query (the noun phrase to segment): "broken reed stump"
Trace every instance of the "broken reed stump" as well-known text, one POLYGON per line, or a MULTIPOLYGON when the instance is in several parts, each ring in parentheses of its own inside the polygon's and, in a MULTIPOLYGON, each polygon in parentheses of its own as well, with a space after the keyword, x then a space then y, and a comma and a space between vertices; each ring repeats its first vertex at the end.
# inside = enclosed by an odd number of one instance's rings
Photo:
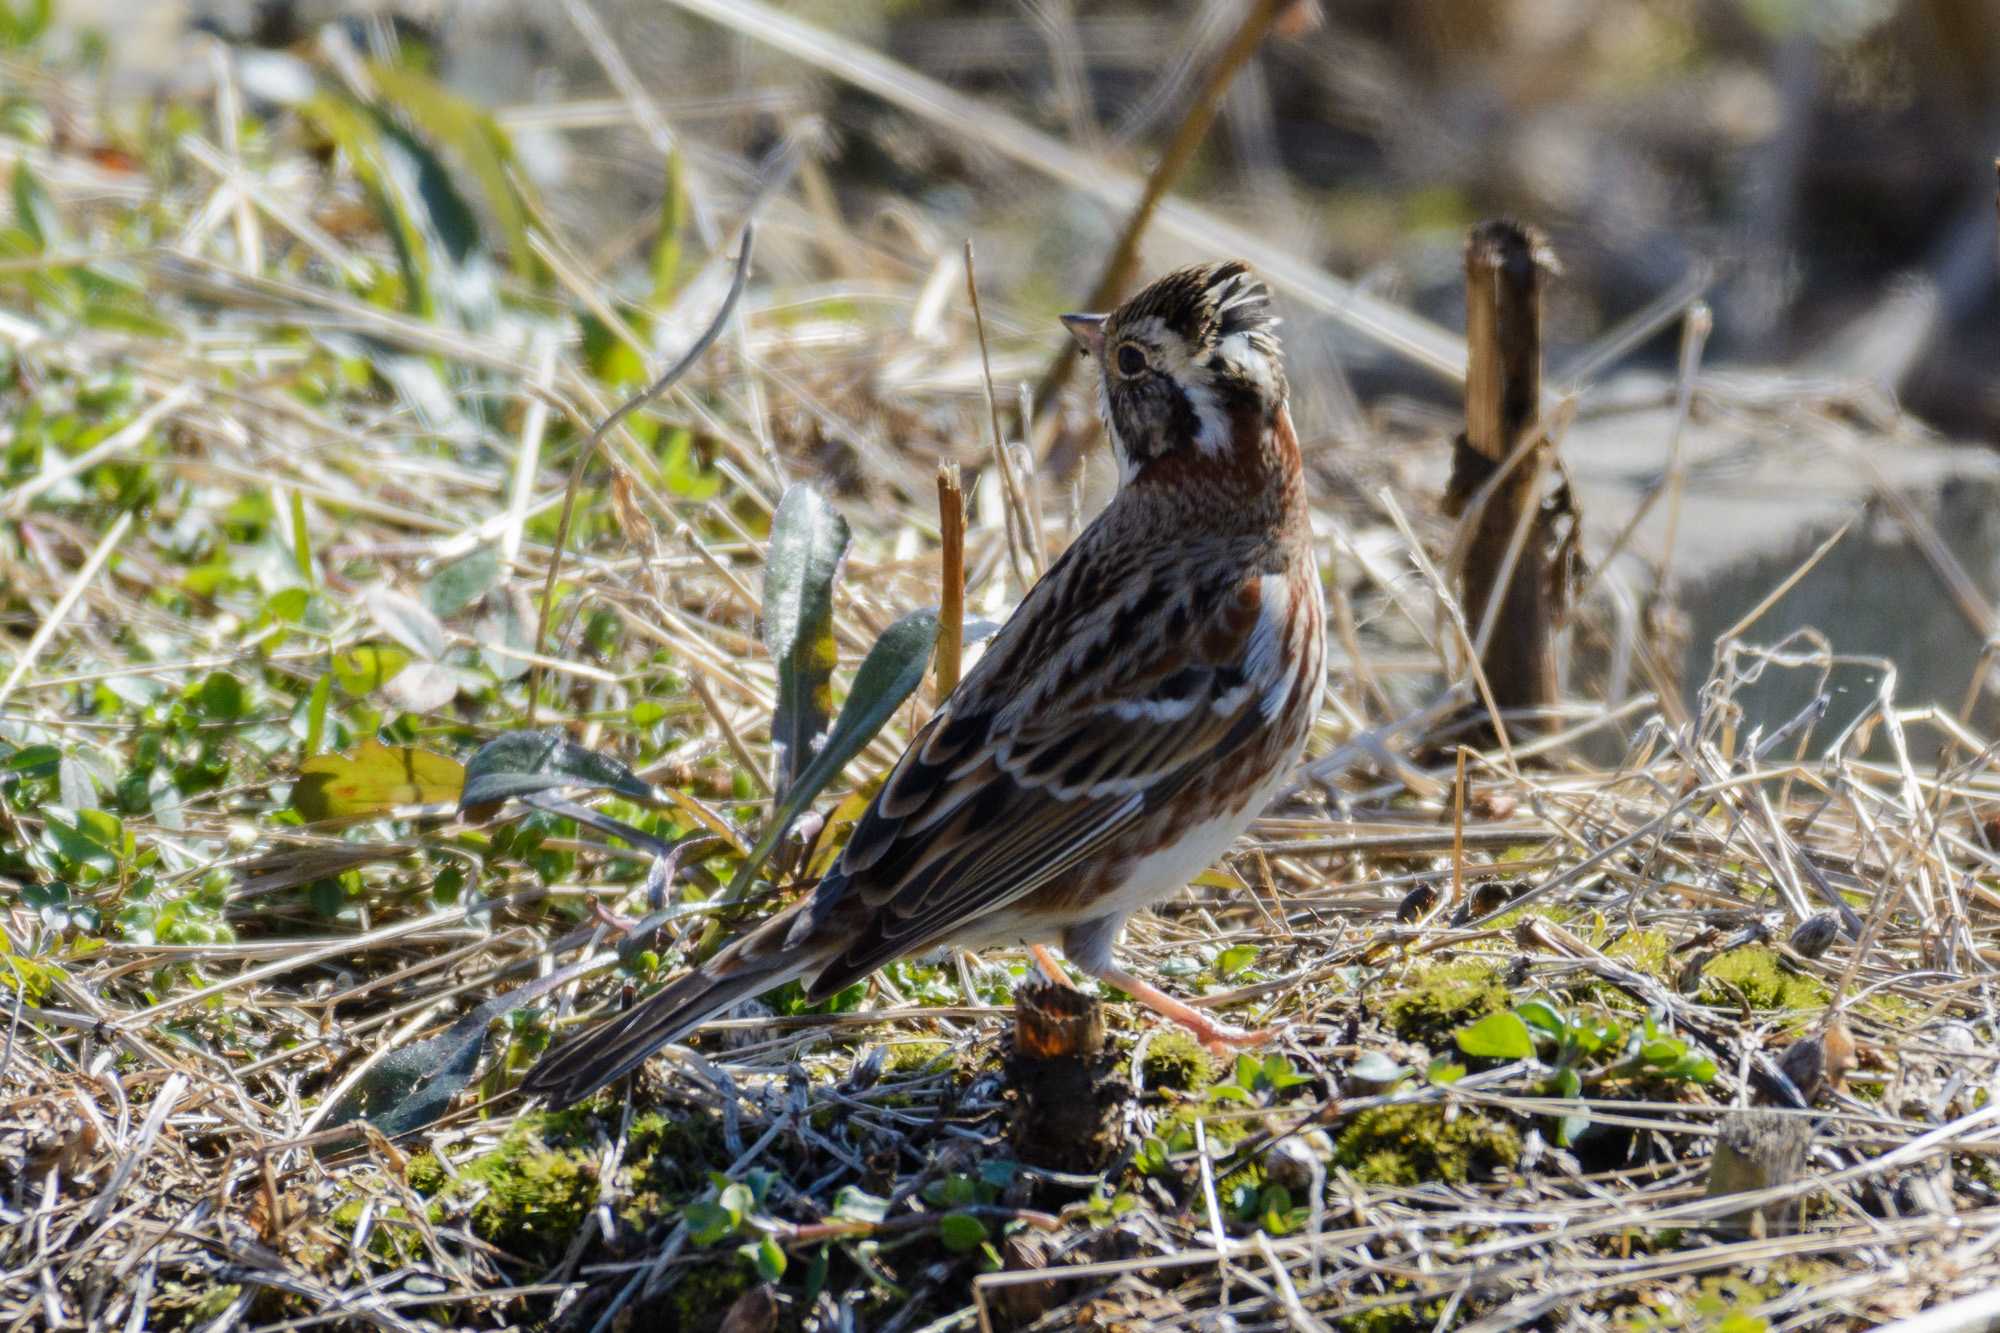
POLYGON ((1466 429, 1457 441, 1443 510, 1475 525, 1468 539, 1461 538, 1460 601, 1475 645, 1488 625, 1479 663, 1499 709, 1547 709, 1557 702, 1555 636, 1565 595, 1563 519, 1567 503, 1545 504, 1543 455, 1552 448, 1539 432, 1542 362, 1542 275, 1556 270, 1553 253, 1537 232, 1508 221, 1489 221, 1472 228, 1466 246, 1468 365, 1466 383, 1466 429))
POLYGON ((1105 1052, 1105 1028, 1100 1000, 1073 988, 1039 980, 1016 989, 1013 1050, 1007 1064, 1008 1083, 1015 1097, 1009 1135, 1020 1160, 1030 1165, 1068 1173, 1095 1173, 1111 1161, 1122 1145, 1125 1106, 1131 1088, 1118 1074, 1118 1060, 1105 1052))
MULTIPOLYGON (((1706 1194, 1711 1198, 1745 1193, 1792 1184, 1801 1176, 1814 1132, 1810 1119, 1774 1109, 1733 1110, 1719 1125, 1706 1194)), ((1760 1239, 1793 1233, 1802 1219, 1805 1201, 1802 1196, 1754 1205, 1716 1219, 1717 1228, 1727 1233, 1760 1239)))

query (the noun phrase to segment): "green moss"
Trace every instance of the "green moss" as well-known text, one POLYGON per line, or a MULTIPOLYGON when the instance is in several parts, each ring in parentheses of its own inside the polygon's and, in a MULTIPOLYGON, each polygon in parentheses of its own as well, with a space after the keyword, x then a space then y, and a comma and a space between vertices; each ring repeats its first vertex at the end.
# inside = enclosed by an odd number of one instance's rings
POLYGON ((243 1291, 239 1284, 228 1284, 207 1289, 188 1310, 190 1327, 198 1327, 219 1319, 238 1298, 243 1291))
POLYGON ((1213 1056, 1189 1034, 1178 1031, 1163 1031, 1156 1034, 1147 1045, 1141 1069, 1147 1088, 1193 1091, 1207 1086, 1216 1080, 1217 1072, 1213 1056))
POLYGON ((667 1295, 663 1303, 668 1320, 666 1327, 687 1333, 718 1328, 734 1302, 752 1285, 753 1275, 747 1267, 731 1256, 690 1268, 681 1280, 667 1295))
POLYGON ((1459 961, 1432 965, 1415 972, 1386 1007, 1386 1019, 1391 1030, 1403 1040, 1423 1043, 1435 1051, 1450 1050, 1453 1033, 1462 1027, 1508 1007, 1509 996, 1495 966, 1481 961, 1459 961))
POLYGON ((636 1114, 630 1128, 624 1160, 632 1185, 620 1215, 642 1230, 662 1215, 677 1210, 708 1186, 708 1172, 727 1166, 719 1120, 699 1115, 677 1118, 656 1111, 636 1114))
POLYGON ((884 1077, 910 1077, 943 1072, 953 1066, 954 1048, 948 1043, 941 1041, 913 1041, 896 1043, 888 1048, 884 1066, 884 1077))
POLYGON ((1474 1176, 1512 1168, 1519 1159, 1522 1144, 1515 1130, 1462 1107, 1455 1116, 1436 1104, 1385 1106, 1358 1114, 1336 1140, 1335 1161, 1364 1182, 1388 1185, 1412 1185, 1435 1180, 1461 1185, 1474 1176))
POLYGON ((1740 1272, 1708 1274, 1697 1279, 1691 1287, 1651 1292, 1638 1303, 1617 1310, 1612 1325, 1623 1333, 1666 1333, 1670 1330, 1727 1330, 1731 1333, 1753 1333, 1767 1327, 1767 1321, 1749 1311, 1785 1295, 1798 1286, 1827 1280, 1837 1271, 1834 1265, 1808 1262, 1784 1262, 1768 1267, 1760 1265, 1747 1276, 1740 1272))
POLYGON ((551 1140, 561 1143, 569 1126, 560 1120, 573 1112, 525 1118, 493 1153, 464 1165, 460 1174, 468 1183, 485 1186, 485 1192, 473 1209, 471 1221, 476 1234, 509 1252, 540 1263, 559 1259, 597 1199, 598 1183, 594 1157, 585 1148, 548 1146, 551 1140))
MULTIPOLYGON (((415 1229, 411 1212, 398 1204, 379 1208, 368 1235, 366 1249, 370 1255, 385 1262, 399 1264, 412 1262, 422 1257, 424 1250, 420 1232, 415 1229)), ((352 1235, 363 1213, 364 1199, 352 1198, 335 1207, 329 1215, 330 1225, 344 1240, 352 1235)))
POLYGON ((1671 952, 1672 942, 1664 931, 1627 931, 1606 952, 1609 957, 1629 964, 1636 970, 1661 981, 1671 982, 1674 969, 1674 960, 1671 952))
POLYGON ((424 1152, 410 1158, 406 1171, 407 1180, 413 1190, 427 1197, 436 1194, 450 1183, 450 1176, 445 1172, 442 1162, 434 1153, 424 1152))
MULTIPOLYGON (((1378 1306, 1338 1320, 1334 1326, 1346 1333, 1428 1333, 1437 1326, 1437 1321, 1443 1313, 1445 1303, 1441 1298, 1423 1302, 1413 1300, 1401 1303, 1378 1306)), ((1397 1290, 1407 1289, 1411 1285, 1407 1279, 1394 1279, 1390 1285, 1397 1290)))
POLYGON ((1730 951, 1710 961, 1704 969, 1703 1001, 1709 1003, 1731 1003, 1739 993, 1754 1009, 1784 1011, 1824 1009, 1832 997, 1827 987, 1816 978, 1792 972, 1784 968, 1776 951, 1765 947, 1746 947, 1730 951))

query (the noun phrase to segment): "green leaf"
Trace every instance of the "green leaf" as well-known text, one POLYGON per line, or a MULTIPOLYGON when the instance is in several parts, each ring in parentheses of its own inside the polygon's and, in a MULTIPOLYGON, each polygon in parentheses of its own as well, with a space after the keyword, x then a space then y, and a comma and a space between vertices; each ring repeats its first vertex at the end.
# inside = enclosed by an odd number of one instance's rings
POLYGON ((244 684, 232 674, 217 670, 205 678, 195 692, 195 699, 205 717, 215 720, 234 720, 243 716, 246 710, 247 698, 244 684))
POLYGON ((330 671, 320 675, 315 681, 310 693, 307 705, 307 729, 303 751, 305 757, 309 759, 318 754, 324 741, 334 673, 330 671))
POLYGON ((715 1202, 703 1200, 690 1204, 684 1214, 690 1237, 698 1245, 707 1247, 736 1234, 740 1219, 731 1210, 715 1202))
POLYGON ((44 777, 56 771, 62 759, 62 753, 56 746, 45 744, 35 744, 22 747, 8 755, 0 766, 0 770, 32 777, 44 777))
POLYGON ((1282 1054, 1272 1053, 1264 1058, 1262 1070, 1263 1081, 1271 1090, 1280 1092, 1312 1081, 1312 1075, 1300 1071, 1282 1054))
POLYGON ((1467 1074, 1467 1067, 1460 1063, 1450 1061, 1443 1057, 1433 1059, 1427 1069, 1427 1078, 1433 1085, 1448 1086, 1462 1079, 1467 1074))
POLYGON ((617 759, 581 747, 557 730, 531 731, 508 732, 481 747, 467 764, 459 809, 472 818, 480 818, 509 798, 558 789, 604 789, 647 805, 658 802, 653 788, 617 759))
POLYGON ((23 0, 17 12, 4 0, 0 0, 0 40, 12 47, 30 47, 50 25, 53 12, 53 0, 23 0))
POLYGON ((1549 1082, 1551 1092, 1556 1096, 1572 1099, 1580 1097, 1582 1090, 1580 1076, 1575 1068, 1570 1066, 1563 1066, 1555 1071, 1549 1082))
POLYGON ((662 474, 670 491, 678 497, 695 502, 711 499, 720 493, 723 487, 723 478, 719 471, 704 464, 695 451, 692 432, 683 427, 670 433, 660 464, 662 474))
POLYGON ((1223 979, 1233 978, 1253 965, 1261 952, 1258 946, 1250 944, 1242 944, 1225 949, 1218 958, 1215 965, 1216 976, 1223 979))
POLYGON ((1535 1050, 1533 1039, 1521 1017, 1511 1011, 1491 1015, 1455 1033, 1455 1041, 1463 1054, 1478 1058, 1513 1060, 1532 1058, 1535 1050))
POLYGON ((119 863, 133 854, 136 846, 117 817, 101 809, 72 809, 59 805, 47 805, 41 808, 45 821, 42 839, 44 846, 54 853, 71 875, 93 882, 114 871, 119 863))
POLYGON ((940 1240, 948 1251, 959 1254, 967 1253, 976 1249, 989 1238, 984 1223, 977 1217, 965 1212, 951 1212, 940 1218, 938 1229, 940 1240))
POLYGON ((309 820, 379 814, 405 804, 433 804, 455 800, 466 785, 467 771, 456 760, 411 747, 388 747, 372 740, 363 743, 352 756, 322 755, 304 761, 300 777, 292 789, 292 807, 309 820))
POLYGON ((1698 1083, 1708 1083, 1716 1077, 1718 1070, 1713 1060, 1704 1056, 1689 1054, 1681 1059, 1670 1071, 1670 1077, 1698 1083))
POLYGON ((937 636, 936 613, 927 609, 908 613, 884 631, 861 664, 835 724, 810 763, 779 801, 763 834, 730 883, 724 898, 733 902, 746 892, 755 874, 794 820, 869 742, 923 680, 937 636))
POLYGON ((831 676, 836 657, 832 618, 832 588, 851 538, 846 520, 813 488, 800 482, 787 489, 774 516, 767 555, 762 610, 764 643, 778 669, 778 690, 772 726, 772 741, 777 754, 776 788, 789 789, 807 763, 831 713, 831 676))
POLYGON ((411 655, 401 649, 385 645, 363 644, 333 657, 333 671, 336 681, 345 693, 358 696, 369 694, 385 685, 408 666, 413 659, 411 655))
POLYGON ((668 151, 665 167, 665 186, 660 212, 660 225, 650 264, 651 290, 648 303, 654 312, 664 311, 670 306, 678 285, 681 253, 680 235, 686 211, 683 164, 679 147, 668 151))
POLYGON ((1568 1028, 1568 1020, 1550 1005, 1540 1000, 1530 1000, 1516 1006, 1514 1011, 1531 1029, 1560 1040, 1568 1028))
MULTIPOLYGON (((533 269, 532 251, 527 238, 527 214, 512 170, 512 150, 504 131, 482 108, 408 66, 377 62, 369 67, 372 80, 386 101, 407 115, 409 122, 451 156, 476 182, 493 219, 498 223, 517 273, 528 275, 533 269)), ((439 232, 461 260, 479 241, 476 217, 452 184, 449 198, 433 197, 431 185, 423 191, 439 232)))
POLYGON ((757 1242, 739 1247, 738 1253, 752 1264, 761 1280, 771 1283, 780 1281, 786 1269, 787 1257, 773 1236, 765 1235, 757 1242))
POLYGON ((12 203, 16 221, 31 239, 37 252, 44 252, 61 240, 60 222, 53 201, 24 158, 17 159, 11 181, 12 203))
POLYGON ((406 187, 400 159, 392 163, 380 117, 344 98, 330 93, 314 97, 298 106, 299 113, 338 149, 376 209, 396 251, 406 309, 429 319, 437 309, 431 286, 430 232, 417 200, 406 187))
POLYGON ((82 322, 91 328, 161 339, 181 337, 181 331, 170 323, 124 300, 85 300, 79 312, 82 322))
POLYGON ((1640 1057, 1647 1064, 1662 1066, 1671 1066, 1679 1062, 1688 1052, 1684 1042, 1673 1039, 1661 1039, 1647 1042, 1641 1049, 1640 1057))
POLYGON ((439 619, 449 618, 483 597, 498 581, 501 571, 498 550, 492 547, 482 547, 462 558, 440 568, 423 589, 422 599, 424 606, 439 619))
POLYGON ((302 580, 310 587, 317 583, 313 558, 310 528, 305 507, 304 494, 297 490, 291 490, 289 494, 289 512, 293 541, 294 565, 302 580))

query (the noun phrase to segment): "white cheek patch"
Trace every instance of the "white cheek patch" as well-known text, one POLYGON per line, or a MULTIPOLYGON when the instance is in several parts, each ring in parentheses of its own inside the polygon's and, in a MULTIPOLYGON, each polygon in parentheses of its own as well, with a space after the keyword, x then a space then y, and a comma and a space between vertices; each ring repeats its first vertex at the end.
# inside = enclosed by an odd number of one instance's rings
POLYGON ((1195 415, 1197 424, 1194 442, 1198 451, 1206 456, 1218 459, 1226 457, 1231 452, 1232 434, 1228 418, 1219 400, 1207 384, 1188 376, 1180 376, 1178 382, 1195 415))
POLYGON ((1217 345, 1216 354, 1229 365, 1236 374, 1254 384, 1268 402, 1277 398, 1277 380, 1276 369, 1269 355, 1255 345, 1248 333, 1237 333, 1224 339, 1217 345))

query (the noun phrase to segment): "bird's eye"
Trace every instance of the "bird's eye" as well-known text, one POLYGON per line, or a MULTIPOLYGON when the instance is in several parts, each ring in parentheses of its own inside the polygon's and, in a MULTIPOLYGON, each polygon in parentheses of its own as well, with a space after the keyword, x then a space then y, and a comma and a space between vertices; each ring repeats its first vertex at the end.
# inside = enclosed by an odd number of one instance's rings
POLYGON ((1126 343, 1117 348, 1116 363, 1119 374, 1129 377, 1139 375, 1146 367, 1146 359, 1144 354, 1135 344, 1126 343))

